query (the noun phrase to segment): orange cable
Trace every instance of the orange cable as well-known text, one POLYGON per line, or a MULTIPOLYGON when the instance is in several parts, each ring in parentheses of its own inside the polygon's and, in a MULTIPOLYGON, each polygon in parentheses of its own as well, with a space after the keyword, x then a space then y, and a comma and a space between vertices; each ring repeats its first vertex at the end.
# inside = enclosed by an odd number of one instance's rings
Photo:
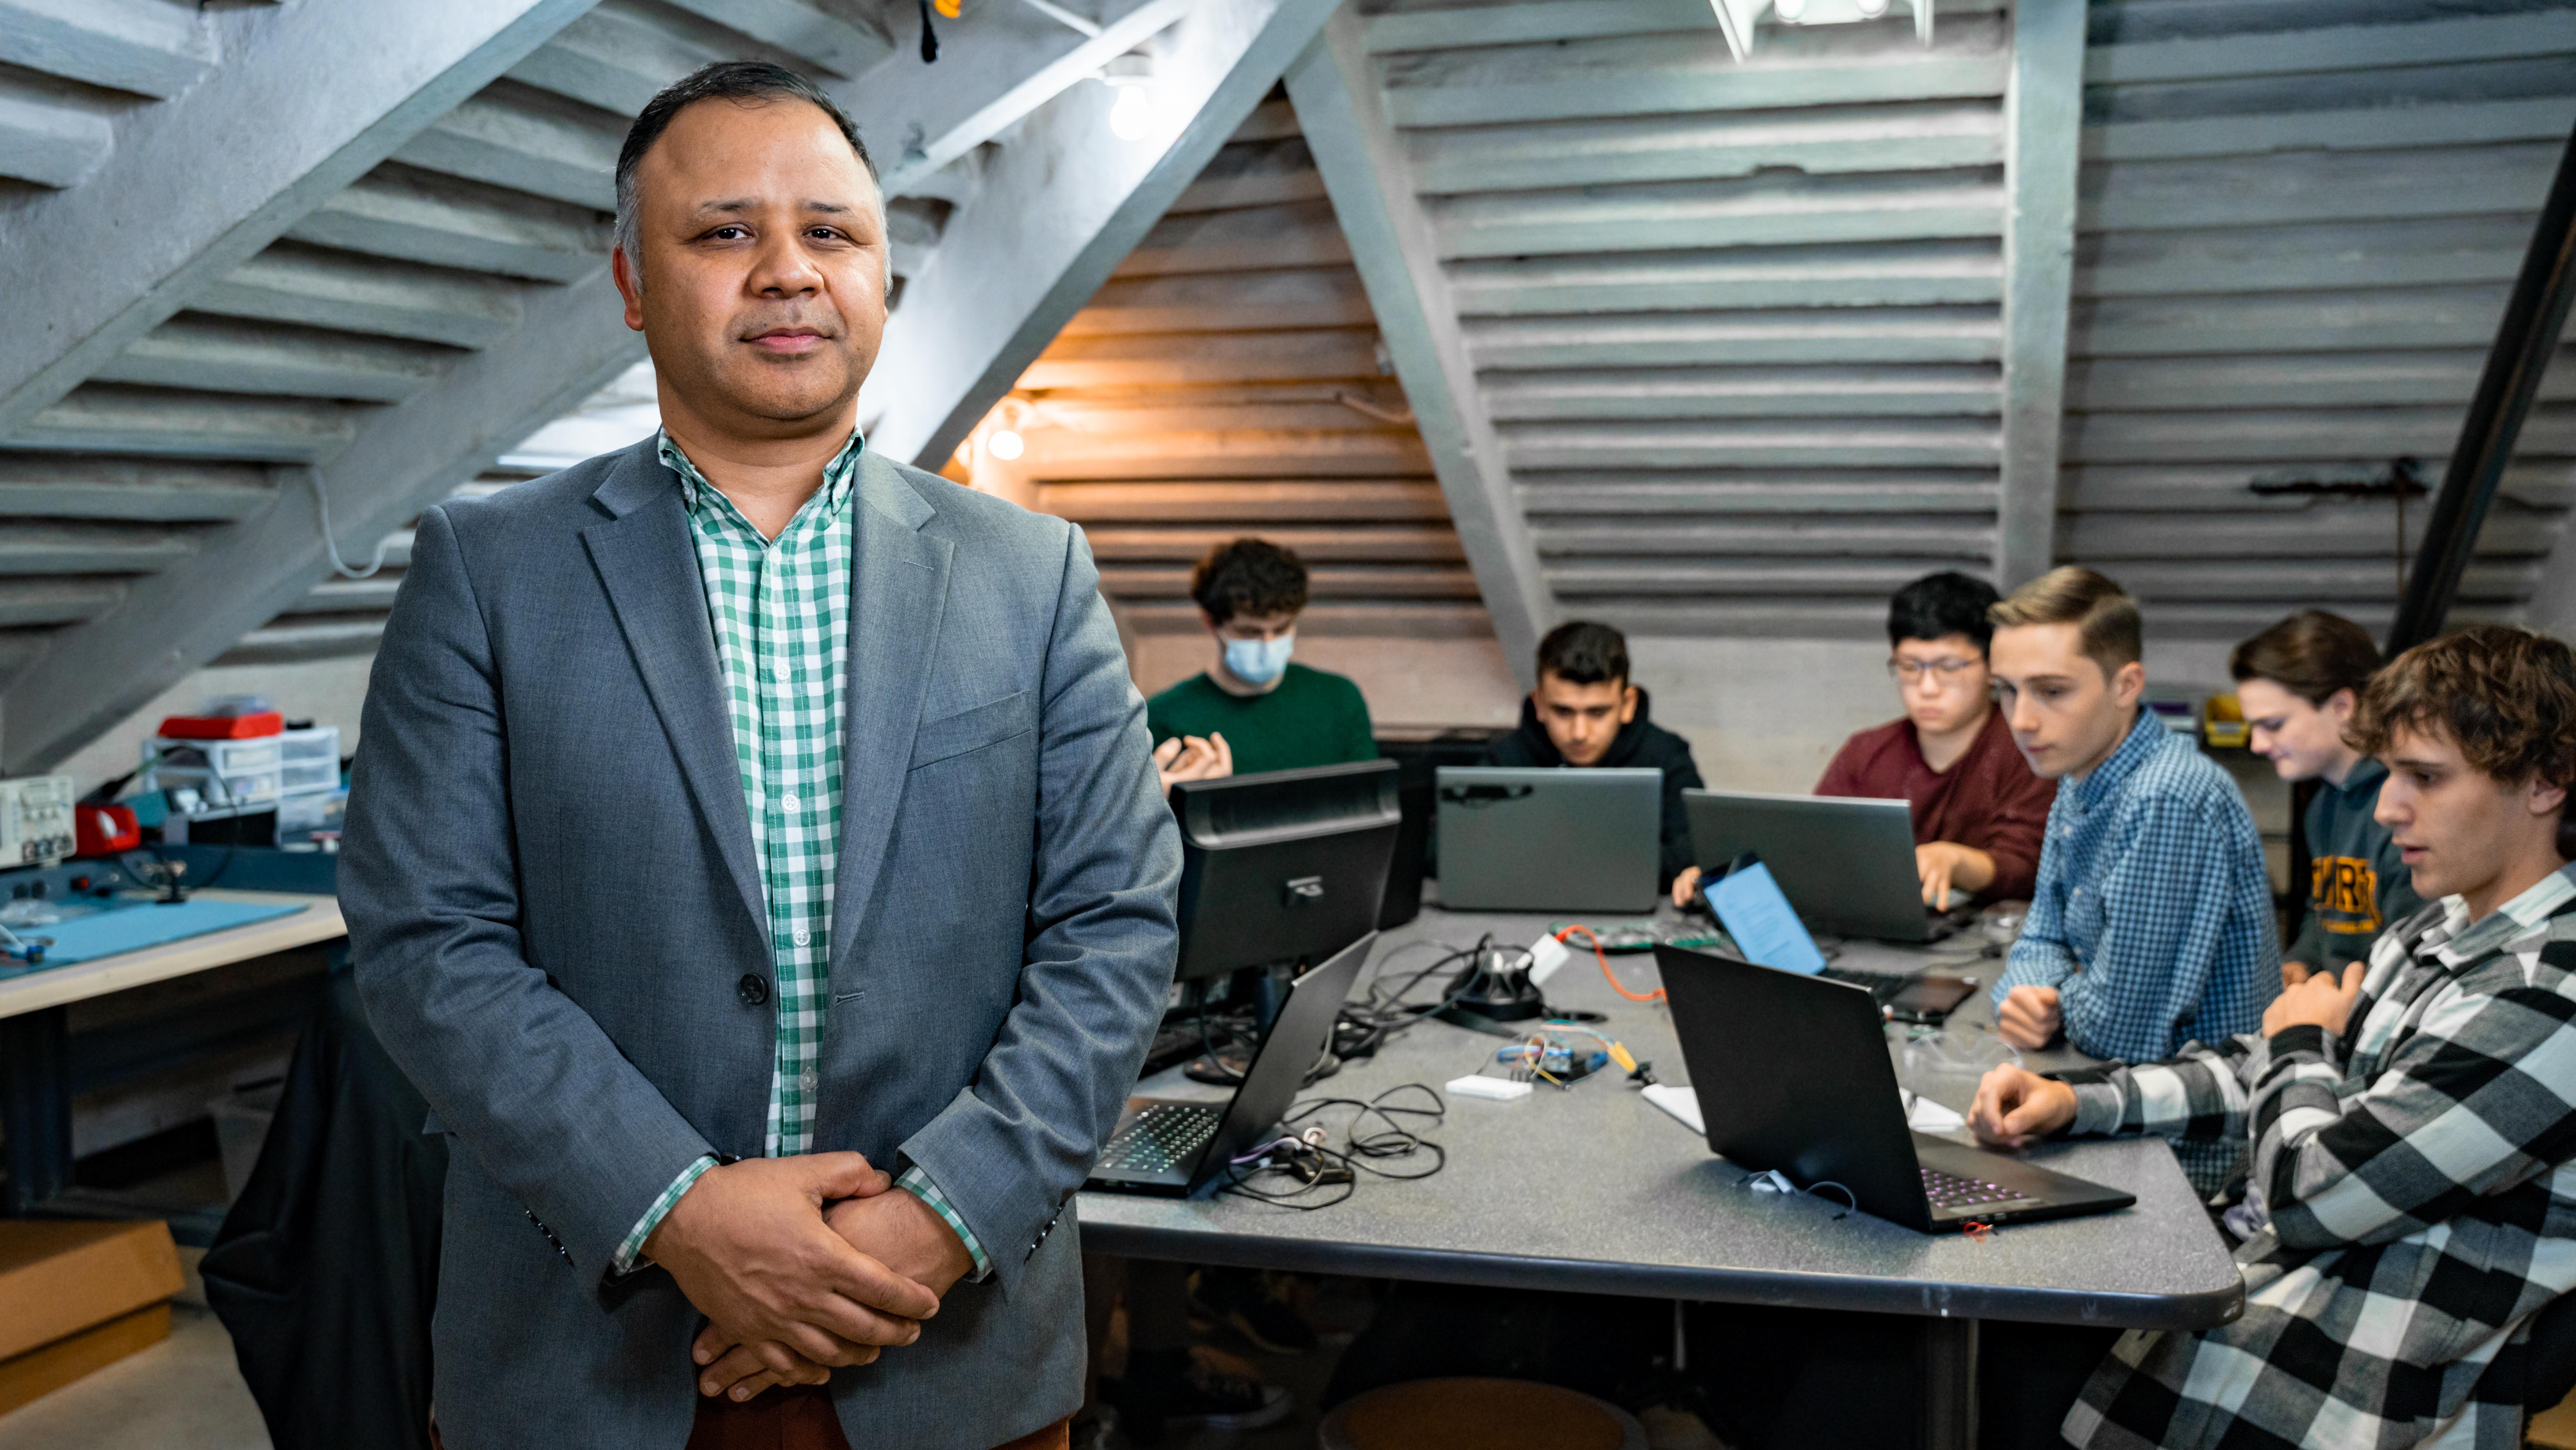
POLYGON ((1554 933, 1559 943, 1567 943, 1571 933, 1580 931, 1594 950, 1604 978, 1618 995, 1629 1001, 1644 1003, 1664 1000, 1665 994, 1661 987, 1644 994, 1632 992, 1619 982, 1610 968, 1603 950, 1593 929, 1581 924, 1570 924, 1554 933))

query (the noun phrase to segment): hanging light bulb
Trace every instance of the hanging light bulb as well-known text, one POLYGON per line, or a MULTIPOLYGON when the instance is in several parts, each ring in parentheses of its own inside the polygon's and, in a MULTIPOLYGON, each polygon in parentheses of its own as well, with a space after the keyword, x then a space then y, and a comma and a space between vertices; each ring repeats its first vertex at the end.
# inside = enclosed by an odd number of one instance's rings
POLYGON ((1779 20, 1788 23, 1797 23, 1806 11, 1806 0, 1774 0, 1774 13, 1779 20))
POLYGON ((1025 440, 1019 432, 1009 426, 994 431, 987 440, 987 449, 991 456, 1005 462, 1018 460, 1025 453, 1025 440))
POLYGON ((1874 19, 1883 16, 1889 8, 1889 0, 1855 0, 1856 7, 1863 18, 1874 19))
POLYGON ((1117 95, 1109 117, 1109 125, 1113 134, 1123 141, 1138 141, 1147 138, 1155 128, 1158 110, 1149 86, 1140 82, 1114 84, 1117 95))

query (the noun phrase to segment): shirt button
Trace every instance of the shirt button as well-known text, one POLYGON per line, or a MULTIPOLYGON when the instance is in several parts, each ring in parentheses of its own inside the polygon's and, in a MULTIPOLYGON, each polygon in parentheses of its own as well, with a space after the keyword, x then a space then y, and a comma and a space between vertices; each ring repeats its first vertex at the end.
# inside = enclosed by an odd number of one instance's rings
POLYGON ((808 929, 795 929, 792 934, 792 940, 795 946, 802 947, 809 945, 811 935, 808 929))
POLYGON ((800 806, 799 798, 794 793, 787 793, 782 798, 782 807, 791 812, 798 810, 800 806))
POLYGON ((809 1094, 815 1091, 819 1081, 819 1075, 817 1071, 810 1069, 802 1073, 799 1079, 800 1087, 809 1094))

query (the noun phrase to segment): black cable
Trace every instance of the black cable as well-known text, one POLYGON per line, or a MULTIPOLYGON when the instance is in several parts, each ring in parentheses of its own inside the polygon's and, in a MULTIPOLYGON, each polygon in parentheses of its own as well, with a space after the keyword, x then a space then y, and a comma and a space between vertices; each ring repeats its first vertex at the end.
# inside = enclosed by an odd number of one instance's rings
POLYGON ((1397 1114, 1424 1117, 1436 1123, 1445 1120, 1445 1102, 1436 1090, 1418 1081, 1390 1088, 1371 1099, 1321 1098, 1294 1105, 1282 1121, 1283 1128, 1334 1106, 1357 1109, 1343 1129, 1346 1149, 1333 1149, 1327 1140, 1274 1141, 1253 1163, 1231 1162, 1218 1191, 1281 1205, 1299 1211, 1317 1211, 1349 1200, 1362 1173, 1396 1182, 1430 1178, 1445 1168, 1445 1149, 1399 1122, 1397 1114), (1366 1160, 1403 1160, 1422 1151, 1432 1155, 1431 1167, 1419 1173, 1393 1173, 1366 1160), (1430 1099, 1431 1107, 1388 1104, 1386 1099, 1407 1091, 1418 1091, 1430 1099), (1265 1174, 1283 1175, 1296 1186, 1276 1191, 1256 1182, 1265 1174), (1359 1125, 1373 1115, 1388 1124, 1384 1131, 1361 1135, 1359 1125), (1340 1194, 1317 1202, 1299 1201, 1319 1188, 1340 1187, 1340 1194))

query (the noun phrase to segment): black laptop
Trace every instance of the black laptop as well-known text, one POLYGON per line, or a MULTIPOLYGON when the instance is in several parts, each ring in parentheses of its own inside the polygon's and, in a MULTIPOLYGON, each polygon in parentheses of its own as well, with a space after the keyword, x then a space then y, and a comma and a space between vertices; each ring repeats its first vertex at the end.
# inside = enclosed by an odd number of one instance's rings
POLYGON ((1223 1103, 1131 1097, 1085 1186, 1094 1189, 1177 1197, 1191 1194, 1218 1176, 1232 1157, 1246 1153, 1274 1131, 1328 1045, 1337 1016, 1378 936, 1372 931, 1293 982, 1271 1026, 1258 1045, 1231 1100, 1223 1103))
POLYGON ((2131 1206, 2134 1195, 2032 1165, 2017 1158, 1910 1131, 1884 1035, 1882 1014, 1867 991, 1849 984, 1753 964, 1738 957, 1658 946, 1658 965, 1711 1150, 1751 1170, 1779 1170, 1800 1187, 1837 1197, 1825 1184, 1839 1185, 1860 1210, 1924 1232, 1954 1232, 1969 1223, 2002 1224, 2090 1214, 2131 1206))

